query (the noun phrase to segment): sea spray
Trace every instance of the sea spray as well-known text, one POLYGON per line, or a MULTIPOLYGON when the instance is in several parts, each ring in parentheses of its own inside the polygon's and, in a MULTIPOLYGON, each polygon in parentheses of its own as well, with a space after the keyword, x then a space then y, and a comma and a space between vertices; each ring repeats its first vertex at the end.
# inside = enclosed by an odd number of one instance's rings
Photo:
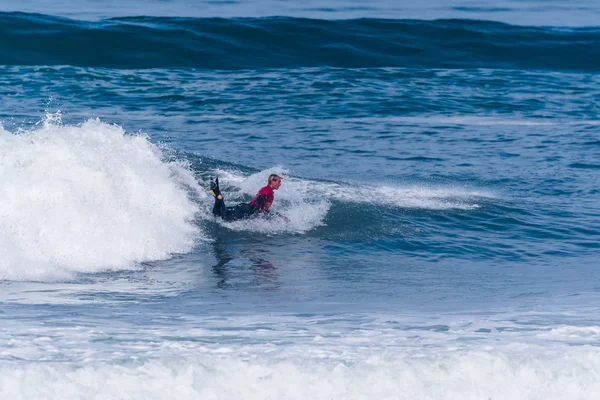
POLYGON ((191 185, 196 185, 190 172, 179 163, 165 161, 160 150, 143 135, 128 135, 121 127, 104 123, 98 120, 90 120, 78 126, 68 126, 47 118, 43 124, 32 130, 13 135, 5 132, 1 135, 0 181, 0 247, 3 253, 0 259, 0 278, 12 280, 30 279, 37 280, 68 278, 74 273, 135 268, 140 262, 169 258, 172 254, 190 251, 201 234, 193 222, 198 207, 188 194, 191 185))

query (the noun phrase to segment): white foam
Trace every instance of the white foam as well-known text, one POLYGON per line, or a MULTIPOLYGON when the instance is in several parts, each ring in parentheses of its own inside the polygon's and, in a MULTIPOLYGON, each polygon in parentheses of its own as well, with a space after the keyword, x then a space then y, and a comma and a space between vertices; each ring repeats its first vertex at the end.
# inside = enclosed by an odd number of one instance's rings
POLYGON ((326 358, 290 358, 283 356, 264 354, 244 358, 224 350, 219 354, 212 355, 200 354, 141 362, 131 359, 110 363, 88 362, 81 364, 59 363, 33 363, 0 367, 0 397, 8 399, 58 399, 63 400, 95 398, 100 399, 252 399, 313 399, 317 400, 344 399, 352 400, 383 399, 449 399, 466 400, 494 399, 561 400, 594 398, 594 393, 599 393, 600 353, 597 349, 572 349, 561 352, 515 354, 494 350, 438 355, 404 356, 389 352, 365 355, 351 362, 326 358))
POLYGON ((173 253, 188 252, 194 245, 199 233, 193 221, 198 206, 189 197, 190 190, 201 193, 188 169, 182 164, 164 161, 160 150, 143 135, 128 135, 118 126, 91 120, 79 126, 66 126, 49 118, 42 126, 27 132, 0 135, 0 279, 23 280, 31 279, 38 280, 68 278, 74 273, 135 268, 138 262, 169 258, 173 253))
POLYGON ((511 320, 512 314, 481 319, 472 315, 451 316, 434 314, 390 315, 373 316, 357 314, 307 317, 284 315, 199 316, 188 315, 174 324, 169 317, 164 324, 156 318, 149 324, 124 320, 103 320, 101 327, 81 315, 76 326, 70 316, 52 314, 55 320, 40 325, 39 321, 14 318, 0 332, 0 398, 15 399, 124 399, 197 399, 373 399, 587 399, 600 389, 600 349, 596 346, 571 346, 568 341, 540 340, 537 334, 548 327, 545 323, 527 329, 511 320), (446 329, 435 329, 441 322, 446 329), (480 331, 485 325, 493 329, 480 331))
POLYGON ((367 203, 405 208, 438 210, 455 209, 472 210, 480 207, 479 200, 486 198, 494 198, 493 194, 484 191, 450 187, 419 186, 415 185, 408 186, 382 186, 376 187, 367 185, 361 186, 330 184, 320 184, 314 189, 327 194, 333 199, 357 203, 367 203))
POLYGON ((567 340, 579 342, 600 342, 600 326, 585 326, 581 327, 573 326, 562 326, 560 327, 554 328, 547 332, 537 335, 541 338, 559 340, 567 340))

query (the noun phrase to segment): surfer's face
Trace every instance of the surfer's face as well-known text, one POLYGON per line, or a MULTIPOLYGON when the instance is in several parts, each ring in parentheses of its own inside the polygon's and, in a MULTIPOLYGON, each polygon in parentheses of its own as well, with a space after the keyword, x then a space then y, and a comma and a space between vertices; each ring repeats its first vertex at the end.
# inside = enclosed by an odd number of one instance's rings
POLYGON ((272 189, 277 190, 281 185, 281 179, 280 177, 276 177, 271 180, 271 185, 272 189))

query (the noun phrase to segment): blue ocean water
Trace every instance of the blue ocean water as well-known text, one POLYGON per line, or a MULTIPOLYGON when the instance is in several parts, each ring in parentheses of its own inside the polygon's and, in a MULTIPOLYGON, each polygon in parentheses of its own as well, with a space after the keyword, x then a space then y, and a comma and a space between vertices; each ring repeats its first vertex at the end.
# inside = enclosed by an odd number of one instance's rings
POLYGON ((501 1, 486 3, 444 0, 421 5, 405 2, 307 1, 166 1, 3 2, 0 12, 0 399, 594 399, 600 391, 600 261, 600 52, 599 5, 588 1, 501 1), (273 208, 288 217, 225 223, 211 216, 212 198, 207 191, 209 179, 218 175, 228 204, 249 200, 273 172, 284 177, 273 208))

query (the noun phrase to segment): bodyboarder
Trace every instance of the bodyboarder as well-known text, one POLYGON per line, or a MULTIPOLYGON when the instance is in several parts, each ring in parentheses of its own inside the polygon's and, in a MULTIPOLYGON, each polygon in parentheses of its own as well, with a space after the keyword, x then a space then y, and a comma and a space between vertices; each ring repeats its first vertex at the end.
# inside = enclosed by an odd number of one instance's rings
POLYGON ((269 215, 271 206, 274 200, 274 190, 278 190, 281 185, 281 176, 272 173, 268 178, 267 185, 261 188, 249 203, 243 203, 230 207, 225 206, 224 197, 220 191, 218 178, 210 182, 210 193, 215 197, 215 201, 212 212, 216 216, 220 217, 226 221, 233 221, 246 218, 257 215, 269 215))

